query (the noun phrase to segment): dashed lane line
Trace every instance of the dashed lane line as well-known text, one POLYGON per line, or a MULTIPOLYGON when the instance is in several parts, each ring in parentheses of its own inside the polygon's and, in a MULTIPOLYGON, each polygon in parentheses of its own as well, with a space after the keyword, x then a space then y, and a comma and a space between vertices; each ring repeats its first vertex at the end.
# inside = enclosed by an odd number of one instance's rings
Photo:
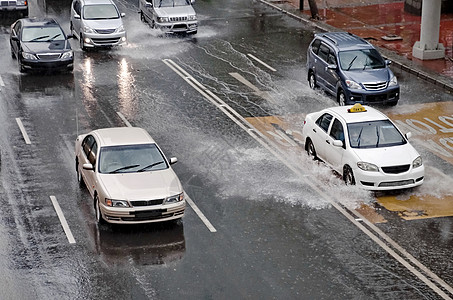
POLYGON ((252 54, 248 54, 249 58, 250 57, 270 70, 274 72, 278 71, 277 70, 267 64, 253 55, 252 54))
POLYGON ((118 115, 126 125, 128 127, 132 127, 132 125, 130 123, 121 112, 117 112, 118 115))
POLYGON ((0 77, 0 87, 5 87, 5 85, 3 80, 1 76, 0 77))
POLYGON ((16 121, 18 125, 23 136, 26 143, 27 144, 31 144, 31 142, 26 131, 24 126, 20 118, 16 118, 16 121))
POLYGON ((70 244, 74 244, 76 243, 72 233, 66 220, 59 204, 55 196, 50 196, 50 198, 61 224, 66 235, 70 244))

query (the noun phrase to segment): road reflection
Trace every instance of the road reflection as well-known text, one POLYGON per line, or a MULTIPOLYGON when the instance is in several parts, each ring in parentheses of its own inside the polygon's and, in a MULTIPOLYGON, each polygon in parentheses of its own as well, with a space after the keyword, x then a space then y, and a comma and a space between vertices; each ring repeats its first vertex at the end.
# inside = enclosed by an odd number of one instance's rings
POLYGON ((61 95, 62 87, 70 91, 74 91, 74 77, 73 73, 60 73, 52 74, 34 73, 29 74, 23 74, 18 77, 19 89, 21 93, 38 93, 41 95, 61 95))
POLYGON ((126 264, 149 265, 156 265, 167 264, 182 259, 185 252, 185 242, 183 226, 183 222, 164 222, 162 223, 139 225, 110 225, 97 227, 94 223, 91 227, 93 234, 95 243, 96 253, 100 255, 102 260, 111 265, 126 264))

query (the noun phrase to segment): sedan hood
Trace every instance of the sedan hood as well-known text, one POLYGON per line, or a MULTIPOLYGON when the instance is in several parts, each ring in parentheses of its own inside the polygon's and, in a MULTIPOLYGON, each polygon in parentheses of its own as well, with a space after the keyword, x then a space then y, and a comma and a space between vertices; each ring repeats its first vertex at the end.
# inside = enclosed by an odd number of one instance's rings
POLYGON ((69 42, 67 40, 65 41, 41 42, 26 42, 22 43, 23 50, 26 52, 38 53, 45 52, 57 52, 59 53, 71 49, 69 42))
POLYGON ((108 197, 112 199, 125 200, 146 200, 159 199, 178 194, 182 192, 182 187, 176 175, 173 170, 169 168, 169 169, 157 171, 134 173, 110 174, 99 174, 100 182, 109 193, 108 197))
POLYGON ((379 82, 385 81, 389 81, 391 76, 390 75, 390 70, 387 68, 382 68, 380 69, 368 69, 361 71, 353 70, 355 71, 346 71, 344 72, 347 77, 352 80, 358 83, 379 82))
POLYGON ((155 10, 158 16, 161 17, 185 17, 189 15, 195 15, 195 12, 192 6, 188 5, 186 6, 165 7, 156 8, 155 10))
POLYGON ((412 164, 413 160, 419 156, 418 152, 408 143, 404 145, 381 148, 374 148, 354 149, 354 152, 357 156, 359 161, 367 162, 372 163, 380 167, 385 166, 394 166, 399 165, 412 164))

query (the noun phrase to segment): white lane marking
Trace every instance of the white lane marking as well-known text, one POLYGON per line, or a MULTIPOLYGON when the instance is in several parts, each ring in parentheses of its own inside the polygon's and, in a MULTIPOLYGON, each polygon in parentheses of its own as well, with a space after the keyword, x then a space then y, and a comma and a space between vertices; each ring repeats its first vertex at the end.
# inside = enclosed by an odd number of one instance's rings
POLYGON ((3 80, 1 76, 0 77, 0 85, 1 87, 5 87, 4 81, 3 80))
POLYGON ((72 244, 76 243, 72 233, 70 229, 59 204, 55 196, 50 196, 50 198, 62 226, 70 244, 72 244))
POLYGON ((191 207, 198 216, 211 232, 217 232, 217 231, 210 222, 201 211, 187 194, 186 195, 186 201, 191 207))
POLYGON ((258 93, 262 92, 261 91, 261 90, 246 79, 241 75, 237 73, 233 72, 228 74, 233 77, 239 81, 253 90, 258 93))
POLYGON ((248 54, 248 56, 252 58, 267 68, 274 72, 278 71, 267 64, 265 63, 261 60, 251 54, 248 54))
POLYGON ((126 125, 128 127, 133 127, 121 112, 117 112, 118 115, 126 125))
POLYGON ((24 126, 20 118, 16 118, 16 121, 18 125, 23 136, 26 143, 27 144, 31 144, 31 142, 26 131, 24 126))
POLYGON ((168 58, 164 60, 167 65, 205 97, 209 101, 215 105, 223 112, 234 122, 242 128, 258 142, 297 175, 307 184, 315 190, 318 194, 331 203, 334 207, 357 227, 374 241, 382 248, 422 281, 440 296, 444 299, 451 299, 445 292, 440 289, 431 281, 425 276, 411 265, 402 257, 381 240, 379 239, 378 235, 383 239, 388 242, 404 256, 418 267, 429 276, 437 283, 453 294, 452 288, 425 266, 408 253, 388 236, 356 211, 351 210, 356 216, 360 218, 369 226, 374 230, 376 234, 373 233, 358 221, 344 208, 339 203, 335 196, 326 194, 319 186, 312 182, 313 178, 307 179, 305 175, 285 158, 285 155, 277 145, 267 137, 257 130, 247 121, 228 105, 198 82, 174 62, 168 58), (181 74, 187 74, 185 77, 181 74))

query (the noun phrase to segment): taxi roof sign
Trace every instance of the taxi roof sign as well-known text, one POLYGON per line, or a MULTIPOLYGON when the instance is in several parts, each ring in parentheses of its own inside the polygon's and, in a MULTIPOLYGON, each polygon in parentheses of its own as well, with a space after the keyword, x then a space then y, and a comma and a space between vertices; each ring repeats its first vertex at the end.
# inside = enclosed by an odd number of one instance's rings
POLYGON ((366 109, 366 108, 359 103, 354 104, 349 110, 348 108, 348 111, 349 113, 364 112, 368 111, 366 109))

